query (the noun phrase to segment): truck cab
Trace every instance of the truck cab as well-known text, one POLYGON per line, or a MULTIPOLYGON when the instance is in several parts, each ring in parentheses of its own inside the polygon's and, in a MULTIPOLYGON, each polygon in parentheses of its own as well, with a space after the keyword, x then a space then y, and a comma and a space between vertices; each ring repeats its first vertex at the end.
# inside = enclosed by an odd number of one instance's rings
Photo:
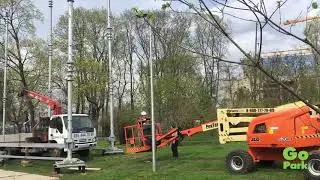
MULTIPOLYGON (((80 151, 88 151, 93 148, 97 144, 96 137, 96 129, 93 127, 92 122, 88 115, 84 114, 72 114, 72 139, 74 144, 73 151, 73 152, 80 151)), ((58 115, 53 115, 50 119, 49 127, 48 132, 48 138, 49 142, 53 143, 64 144, 64 143, 68 136, 68 115, 66 114, 60 114, 58 115)), ((64 149, 65 152, 68 149, 64 149)))

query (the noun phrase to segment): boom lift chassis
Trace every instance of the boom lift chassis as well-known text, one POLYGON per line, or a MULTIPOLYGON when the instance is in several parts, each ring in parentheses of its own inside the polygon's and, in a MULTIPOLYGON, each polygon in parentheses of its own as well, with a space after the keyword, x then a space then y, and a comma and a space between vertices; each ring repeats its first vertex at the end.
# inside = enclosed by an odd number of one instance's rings
MULTIPOLYGON (((279 106, 272 108, 243 108, 221 109, 217 109, 217 118, 219 125, 218 131, 220 144, 225 144, 231 142, 238 142, 242 141, 242 142, 247 140, 247 135, 248 127, 251 121, 255 118, 259 116, 288 109, 306 106, 303 102, 299 101, 297 102, 291 103, 279 106)), ((315 111, 311 110, 312 116, 316 115, 315 111)))
POLYGON ((319 115, 313 115, 310 107, 305 106, 303 107, 297 107, 260 116, 252 120, 248 128, 247 139, 248 151, 236 150, 229 153, 226 159, 226 166, 231 173, 246 173, 254 170, 256 164, 267 162, 269 164, 275 162, 283 162, 283 169, 304 169, 306 179, 315 180, 320 178, 320 148, 319 144, 320 140, 320 126, 319 115), (300 154, 303 150, 305 154, 303 156, 300 154), (287 158, 285 154, 289 154, 291 157, 287 158), (301 158, 297 158, 297 152, 299 152, 299 157, 301 158), (288 148, 291 150, 286 150, 288 148))

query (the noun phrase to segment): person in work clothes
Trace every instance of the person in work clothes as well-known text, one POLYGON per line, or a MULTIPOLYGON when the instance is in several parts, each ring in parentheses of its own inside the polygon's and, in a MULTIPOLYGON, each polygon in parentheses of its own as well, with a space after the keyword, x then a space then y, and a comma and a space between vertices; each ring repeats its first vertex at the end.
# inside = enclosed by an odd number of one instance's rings
MULTIPOLYGON (((174 159, 178 159, 178 138, 172 142, 171 146, 172 154, 174 159)), ((178 130, 171 135, 174 137, 178 137, 178 130)), ((172 124, 171 128, 175 128, 172 124)))

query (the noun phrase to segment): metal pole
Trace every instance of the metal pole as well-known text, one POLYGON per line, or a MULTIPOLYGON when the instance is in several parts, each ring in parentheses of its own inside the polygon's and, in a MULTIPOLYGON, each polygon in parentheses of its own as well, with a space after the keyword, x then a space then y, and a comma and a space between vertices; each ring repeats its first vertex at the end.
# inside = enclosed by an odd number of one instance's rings
POLYGON ((256 22, 256 26, 255 29, 256 27, 255 34, 255 55, 254 56, 256 60, 257 58, 257 54, 258 40, 258 22, 256 22))
POLYGON ((67 136, 68 149, 67 160, 71 160, 72 158, 72 86, 73 66, 73 43, 72 34, 73 36, 72 25, 72 18, 73 6, 74 0, 67 0, 69 3, 69 18, 68 23, 68 52, 67 71, 68 93, 68 138, 67 136))
POLYGON ((109 98, 110 120, 110 135, 109 139, 111 144, 111 149, 114 149, 115 147, 115 141, 114 128, 113 109, 113 80, 112 61, 112 29, 110 19, 111 21, 110 14, 111 9, 110 6, 110 0, 108 0, 108 22, 107 26, 108 34, 108 51, 109 69, 109 98))
MULTIPOLYGON (((52 73, 52 54, 53 56, 52 49, 52 18, 53 4, 53 0, 49 0, 50 16, 49 34, 48 49, 49 70, 48 88, 48 93, 50 97, 51 95, 51 89, 52 73)), ((49 106, 48 107, 48 117, 52 116, 51 115, 51 110, 49 106)))
POLYGON ((153 83, 153 70, 152 53, 152 28, 150 24, 150 54, 149 58, 150 72, 150 87, 151 95, 150 93, 151 101, 151 113, 152 131, 152 168, 154 173, 156 170, 156 161, 155 152, 156 148, 155 137, 155 130, 154 113, 154 100, 153 83))
POLYGON ((6 100, 7 96, 6 92, 7 84, 7 70, 8 48, 8 22, 9 14, 10 13, 6 12, 5 23, 6 28, 5 37, 5 46, 4 69, 4 81, 3 98, 3 121, 2 128, 3 140, 5 143, 5 127, 6 109, 6 100))
POLYGON ((74 0, 66 0, 69 4, 68 15, 68 53, 67 70, 67 74, 66 76, 68 87, 68 134, 66 142, 67 148, 67 158, 62 161, 56 162, 55 162, 54 166, 55 170, 57 170, 64 167, 78 167, 78 168, 83 170, 86 166, 85 162, 77 158, 72 158, 73 141, 72 138, 72 87, 73 67, 74 63, 73 58, 73 30, 72 23, 73 6, 74 0))

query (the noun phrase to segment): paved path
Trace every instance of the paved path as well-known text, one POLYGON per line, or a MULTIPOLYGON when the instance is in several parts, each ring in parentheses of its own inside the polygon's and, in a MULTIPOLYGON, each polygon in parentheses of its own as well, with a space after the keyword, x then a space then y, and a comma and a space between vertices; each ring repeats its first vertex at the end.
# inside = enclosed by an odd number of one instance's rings
POLYGON ((4 170, 0 170, 0 180, 57 180, 60 178, 54 177, 45 176, 39 175, 31 174, 20 172, 8 171, 4 170))

